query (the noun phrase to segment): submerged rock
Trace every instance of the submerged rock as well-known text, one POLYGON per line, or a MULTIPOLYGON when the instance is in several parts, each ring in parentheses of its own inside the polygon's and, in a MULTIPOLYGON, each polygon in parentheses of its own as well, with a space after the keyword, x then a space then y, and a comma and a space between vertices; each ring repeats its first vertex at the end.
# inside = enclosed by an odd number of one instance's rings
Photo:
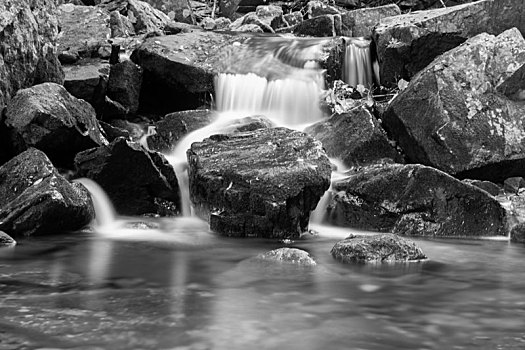
POLYGON ((94 210, 89 193, 82 185, 70 183, 58 173, 44 153, 34 148, 30 148, 0 167, 0 229, 11 235, 28 235, 49 233, 53 234, 81 229, 91 222, 94 217, 94 210))
POLYGON ((382 118, 384 127, 404 151, 407 159, 411 162, 429 165, 461 178, 472 178, 500 183, 510 176, 523 176, 525 167, 525 128, 522 122, 525 111, 525 105, 519 101, 514 101, 495 91, 502 84, 517 70, 525 64, 525 41, 517 29, 511 29, 496 37, 488 34, 481 34, 437 58, 414 78, 404 90, 392 100, 382 118))
POLYGON ((366 167, 345 179, 332 183, 335 194, 329 208, 329 222, 341 226, 382 231, 390 231, 396 234, 441 237, 496 236, 507 235, 507 218, 505 210, 496 199, 481 189, 464 183, 438 170, 420 165, 407 165, 394 164, 390 165, 366 167))
POLYGON ((336 259, 344 263, 389 263, 415 261, 427 259, 426 255, 423 252, 415 243, 409 240, 393 234, 380 234, 382 235, 364 236, 351 236, 335 244, 331 251, 332 256, 336 259))
POLYGON ((317 265, 315 261, 309 254, 309 253, 303 250, 295 248, 279 248, 259 255, 254 259, 263 261, 294 264, 300 266, 313 266, 317 265))
POLYGON ((3 247, 12 247, 16 245, 17 243, 15 240, 4 232, 2 231, 0 231, 0 248, 3 247))
POLYGON ((122 138, 117 138, 108 146, 95 148, 79 153, 75 159, 75 163, 80 177, 86 177, 95 181, 102 187, 111 200, 117 212, 124 215, 158 214, 163 216, 168 215, 175 215, 178 211, 179 205, 179 190, 176 176, 173 169, 162 155, 155 152, 149 152, 136 143, 129 142, 122 138))
POLYGON ((63 86, 53 83, 44 83, 26 89, 20 90, 7 106, 5 124, 12 129, 12 137, 15 141, 15 148, 20 152, 30 147, 35 147, 45 152, 55 165, 71 168, 74 156, 80 151, 101 145, 107 145, 108 143, 97 120, 93 107, 85 101, 76 98, 69 94, 63 86))
POLYGON ((329 185, 331 169, 330 164, 319 142, 302 133, 283 128, 272 128, 228 135, 215 135, 201 142, 193 143, 188 153, 189 167, 190 196, 198 214, 209 220, 211 229, 222 234, 233 236, 285 237, 296 236, 307 230, 309 215, 329 185))

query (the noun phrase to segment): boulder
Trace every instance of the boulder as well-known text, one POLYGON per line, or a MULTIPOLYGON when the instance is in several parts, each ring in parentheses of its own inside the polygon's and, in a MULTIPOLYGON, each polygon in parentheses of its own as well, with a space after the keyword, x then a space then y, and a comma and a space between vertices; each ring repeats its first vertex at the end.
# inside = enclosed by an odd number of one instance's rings
POLYGON ((173 169, 161 154, 154 152, 149 152, 136 143, 126 141, 124 138, 117 138, 108 146, 95 148, 79 153, 75 159, 78 175, 82 177, 86 177, 95 181, 102 187, 111 200, 118 214, 127 215, 157 214, 163 216, 176 214, 180 205, 178 182, 173 169))
POLYGON ((274 30, 276 30, 281 27, 285 26, 282 7, 273 5, 268 5, 266 6, 258 6, 255 12, 256 16, 264 23, 270 27, 274 30))
POLYGON ((94 217, 94 210, 89 193, 82 185, 70 183, 58 173, 44 153, 31 147, 0 167, 0 229, 13 236, 21 235, 50 234, 79 230, 89 224, 94 217))
MULTIPOLYGON (((81 6, 70 4, 64 4, 59 7, 59 19, 61 27, 61 31, 58 40, 58 52, 61 53, 60 59, 64 59, 64 55, 82 58, 93 58, 99 56, 98 52, 101 46, 108 45, 108 40, 111 35, 109 12, 98 7, 90 6, 81 6)), ((71 63, 68 61, 62 63, 71 63)))
POLYGON ((12 138, 15 143, 15 147, 19 153, 29 147, 34 147, 44 151, 56 166, 71 168, 74 156, 80 151, 101 145, 107 145, 108 143, 103 134, 95 114, 93 107, 86 102, 78 99, 69 94, 63 86, 53 83, 45 83, 25 89, 20 90, 7 106, 5 124, 12 129, 12 138))
POLYGON ((317 264, 313 258, 309 254, 309 253, 303 250, 295 248, 279 248, 268 252, 264 253, 258 255, 255 259, 263 262, 284 263, 307 267, 312 266, 316 266, 317 264))
POLYGON ((522 121, 525 110, 523 103, 511 100, 494 90, 525 63, 525 41, 517 29, 510 29, 497 37, 487 34, 481 34, 437 58, 411 81, 406 88, 392 100, 382 117, 384 127, 404 151, 408 161, 429 165, 461 178, 480 179, 500 183, 507 177, 525 175, 525 130, 522 121))
POLYGON ((353 37, 372 37, 372 29, 379 23, 381 19, 388 17, 400 15, 401 11, 396 4, 389 4, 383 6, 364 8, 344 12, 341 14, 342 26, 342 35, 353 37))
POLYGON ((29 2, 25 0, 0 1, 0 111, 4 107, 17 90, 29 87, 34 84, 47 81, 58 82, 63 81, 63 74, 59 63, 56 59, 55 52, 56 38, 58 34, 58 28, 56 4, 52 1, 36 0, 29 2))
POLYGON ((518 243, 525 243, 525 222, 523 222, 518 224, 513 227, 510 233, 510 238, 511 242, 518 243))
POLYGON ((419 11, 397 16, 383 18, 374 30, 374 36, 377 46, 380 68, 381 84, 387 86, 395 86, 399 79, 409 80, 418 72, 430 63, 437 56, 459 45, 469 38, 484 32, 497 35, 507 29, 518 26, 525 32, 525 21, 522 14, 525 5, 514 0, 493 1, 489 0, 482 0, 476 2, 450 7, 424 11, 419 11))
POLYGON ((12 247, 16 245, 17 243, 15 240, 4 232, 0 231, 0 248, 5 247, 12 247))
POLYGON ((396 234, 438 237, 498 236, 507 234, 507 219, 505 211, 496 199, 481 189, 464 183, 438 170, 421 165, 409 165, 393 164, 389 165, 366 167, 342 180, 337 181, 332 184, 335 194, 329 206, 328 222, 342 226, 381 231, 390 231, 396 234))
POLYGON ((254 12, 250 12, 239 18, 233 22, 229 26, 230 30, 235 31, 243 32, 244 31, 257 32, 259 31, 254 31, 252 27, 246 27, 250 25, 255 25, 260 28, 262 32, 271 33, 275 33, 275 31, 268 22, 262 19, 254 12))
POLYGON ((83 59, 72 65, 64 65, 65 79, 64 86, 69 93, 78 99, 82 99, 90 103, 95 108, 98 113, 103 105, 108 83, 108 78, 110 71, 109 62, 94 58, 96 59, 83 59))
POLYGON ((130 60, 125 60, 111 66, 108 84, 107 95, 110 99, 121 104, 127 111, 129 115, 133 115, 138 111, 139 105, 139 100, 142 81, 142 68, 138 66, 130 60))
POLYGON ((314 1, 309 1, 306 6, 306 10, 307 16, 309 19, 325 15, 330 15, 341 14, 341 11, 335 7, 321 1, 317 0, 312 0, 314 1))
POLYGON ((383 162, 401 162, 402 158, 389 141, 385 132, 376 118, 371 114, 367 108, 360 106, 346 113, 336 114, 326 120, 321 121, 308 127, 305 132, 311 135, 322 143, 327 155, 332 158, 336 158, 342 161, 347 167, 364 165, 383 162))
POLYGON ((243 0, 219 0, 218 2, 221 15, 228 18, 233 19, 236 12, 238 8, 240 3, 243 0))
POLYGON ((393 234, 380 234, 382 235, 362 236, 351 236, 335 244, 331 251, 332 256, 336 259, 344 263, 393 263, 400 262, 419 261, 427 259, 426 255, 423 252, 414 242, 393 234))
POLYGON ((294 34, 301 36, 328 37, 333 37, 339 35, 341 35, 342 31, 341 24, 341 15, 323 15, 314 18, 308 19, 296 25, 293 31, 294 34))
POLYGON ((133 26, 134 32, 137 34, 144 34, 154 32, 162 33, 165 26, 170 22, 170 18, 161 11, 156 9, 146 2, 135 0, 102 0, 98 7, 103 9, 108 12, 117 11, 123 16, 126 17, 133 26))
POLYGON ((111 38, 120 37, 127 37, 131 36, 136 35, 133 25, 129 19, 118 11, 114 10, 110 12, 109 26, 110 24, 111 38))
POLYGON ((320 198, 329 186, 331 169, 329 161, 324 152, 320 143, 304 133, 283 128, 271 128, 241 133, 215 135, 200 142, 193 143, 188 151, 190 196, 198 215, 209 220, 211 229, 219 233, 230 236, 289 237, 298 236, 308 228, 309 214, 316 206, 320 198))
POLYGON ((284 14, 284 19, 290 26, 294 26, 302 22, 303 20, 303 16, 301 12, 299 11, 295 11, 290 13, 284 14))
POLYGON ((520 189, 525 188, 525 179, 522 177, 518 176, 516 177, 512 177, 505 179, 504 183, 503 184, 505 193, 510 194, 518 194, 520 190, 520 189))
POLYGON ((477 187, 484 190, 493 196, 497 196, 502 193, 502 189, 496 184, 492 182, 480 180, 464 179, 463 182, 477 187))

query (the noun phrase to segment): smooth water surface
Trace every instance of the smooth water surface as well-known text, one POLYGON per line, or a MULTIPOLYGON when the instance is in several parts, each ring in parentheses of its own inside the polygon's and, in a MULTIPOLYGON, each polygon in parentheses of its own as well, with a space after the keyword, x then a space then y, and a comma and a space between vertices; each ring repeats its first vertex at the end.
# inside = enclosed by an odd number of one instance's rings
POLYGON ((525 246, 499 241, 417 240, 431 260, 421 263, 363 266, 342 265, 331 258, 330 248, 350 230, 331 231, 319 226, 320 236, 292 242, 223 238, 208 232, 204 223, 191 217, 172 221, 157 220, 132 224, 131 228, 99 233, 89 233, 22 240, 16 248, 0 250, 0 349, 376 349, 525 349, 525 246), (316 267, 301 267, 280 263, 263 263, 254 259, 258 254, 283 246, 303 248, 319 262, 316 267))

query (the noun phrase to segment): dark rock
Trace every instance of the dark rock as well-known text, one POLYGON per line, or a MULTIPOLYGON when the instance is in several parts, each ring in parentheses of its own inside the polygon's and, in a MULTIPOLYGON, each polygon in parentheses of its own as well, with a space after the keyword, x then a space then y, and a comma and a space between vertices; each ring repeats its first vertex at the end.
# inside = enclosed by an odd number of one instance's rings
POLYGON ((58 82, 64 77, 59 64, 56 59, 54 49, 58 33, 57 12, 55 1, 36 0, 29 2, 25 0, 0 1, 0 63, 0 111, 5 106, 10 98, 20 89, 29 87, 36 83, 46 81, 58 82))
POLYGON ((72 184, 60 176, 44 153, 34 148, 30 148, 0 167, 0 230, 4 231, 11 235, 28 235, 48 233, 52 234, 83 229, 94 217, 94 211, 89 193, 81 184, 72 184))
POLYGON ((321 142, 328 156, 332 158, 340 159, 347 166, 358 166, 382 162, 401 162, 402 158, 390 143, 385 132, 376 118, 364 107, 359 107, 347 113, 340 114, 336 114, 326 120, 317 123, 305 129, 305 132, 311 135, 321 142))
POLYGON ((139 104, 140 91, 142 82, 142 68, 138 66, 134 63, 128 60, 125 60, 111 66, 107 94, 109 98, 125 107, 131 115, 135 114, 138 110, 139 104))
POLYGON ((97 112, 100 112, 104 102, 104 98, 106 94, 108 82, 108 78, 110 71, 110 67, 108 63, 99 59, 83 59, 78 61, 76 65, 65 65, 64 67, 65 77, 64 86, 69 93, 78 99, 82 99, 88 102, 94 107, 97 112))
POLYGON ((241 1, 242 0, 219 0, 218 2, 221 15, 228 18, 232 19, 238 8, 241 1))
POLYGON ((524 188, 525 186, 525 179, 522 177, 511 177, 504 180, 504 189, 505 193, 512 194, 518 194, 520 188, 524 188))
POLYGON ((119 103, 110 99, 107 95, 104 100, 104 105, 102 113, 102 118, 107 121, 114 119, 118 119, 127 118, 129 114, 129 109, 125 107, 119 103))
POLYGON ((117 37, 127 37, 135 35, 135 30, 131 22, 128 17, 124 16, 118 11, 115 10, 110 12, 109 24, 112 38, 117 37))
POLYGON ((314 18, 308 19, 300 23, 294 28, 293 33, 297 35, 303 36, 326 37, 333 37, 341 34, 342 31, 341 26, 341 15, 324 15, 314 18))
POLYGON ((79 176, 86 177, 95 181, 105 190, 119 214, 128 215, 156 214, 163 215, 175 215, 178 211, 179 205, 179 190, 176 176, 172 168, 167 162, 163 156, 155 152, 148 152, 138 144, 129 142, 122 138, 117 138, 109 146, 95 148, 79 153, 75 159, 75 163, 79 176))
POLYGON ((336 259, 344 263, 390 263, 401 262, 418 261, 428 259, 423 252, 415 243, 409 240, 393 234, 380 234, 382 235, 364 236, 352 236, 335 244, 331 251, 332 256, 336 259))
MULTIPOLYGON (((135 0, 104 0, 100 3, 99 7, 106 10, 107 12, 118 11, 122 16, 126 17, 133 26, 134 32, 137 34, 144 34, 154 32, 162 32, 164 28, 170 20, 168 16, 161 11, 156 9, 146 2, 135 0)), ((127 29, 127 24, 122 27, 127 29)))
POLYGON ((488 181, 474 180, 468 179, 464 179, 463 182, 468 184, 471 185, 475 186, 484 190, 493 196, 498 196, 502 191, 502 189, 496 184, 492 182, 488 181))
POLYGON ((259 25, 255 24, 242 24, 242 25, 235 27, 230 27, 231 30, 234 31, 249 33, 264 33, 264 31, 259 25))
POLYGON ((360 6, 361 0, 335 0, 335 4, 342 7, 347 8, 356 8, 360 6))
POLYGON ((216 18, 212 18, 206 17, 201 21, 201 25, 204 29, 209 30, 216 30, 227 29, 231 23, 231 22, 232 21, 227 18, 222 17, 216 18))
POLYGON ((155 124, 156 133, 148 137, 147 140, 148 147, 152 150, 159 151, 164 153, 172 151, 177 142, 184 136, 189 133, 210 124, 214 115, 213 111, 207 110, 192 110, 188 111, 175 112, 167 115, 161 120, 155 124))
POLYGON ((486 34, 482 34, 470 39, 462 45, 440 56, 414 78, 404 90, 392 100, 382 118, 384 127, 404 151, 408 161, 429 165, 461 178, 471 178, 501 183, 506 177, 525 175, 525 129, 521 120, 525 114, 525 107, 522 103, 510 100, 494 91, 496 87, 503 82, 517 69, 525 63, 525 41, 517 29, 511 29, 496 37, 486 34))
POLYGON ((138 142, 142 138, 143 138, 146 133, 146 129, 143 124, 131 122, 127 120, 119 119, 114 119, 109 121, 109 124, 114 127, 123 130, 127 132, 129 137, 132 141, 138 142))
POLYGON ((333 183, 335 195, 330 206, 329 222, 343 226, 382 231, 390 231, 397 234, 442 237, 498 236, 507 234, 506 212, 495 198, 479 188, 465 184, 438 170, 420 165, 406 165, 394 164, 365 168, 343 180, 333 183))
POLYGON ((381 19, 387 17, 396 16, 401 14, 399 7, 395 4, 389 4, 387 5, 375 7, 358 9, 350 11, 347 11, 341 14, 342 26, 343 24, 342 34, 351 37, 371 37, 373 28, 378 25, 381 19))
POLYGON ((301 12, 299 11, 295 11, 290 13, 284 14, 284 19, 290 26, 294 26, 302 22, 303 20, 303 16, 301 12))
POLYGON ((315 261, 309 254, 309 253, 303 250, 295 248, 280 248, 258 255, 255 259, 267 262, 284 263, 294 264, 300 266, 315 266, 317 265, 315 261))
POLYGON ((322 2, 322 1, 317 0, 313 0, 308 2, 306 11, 309 19, 320 16, 327 15, 341 14, 341 11, 334 7, 322 2))
POLYGON ((16 245, 17 243, 15 240, 4 232, 0 231, 0 248, 5 247, 12 247, 16 245))
POLYGON ((129 131, 121 128, 116 127, 108 123, 101 121, 99 121, 100 124, 109 142, 111 142, 120 137, 122 137, 126 139, 130 139, 130 135, 129 131))
POLYGON ((525 101, 525 64, 519 68, 510 76, 506 78, 506 80, 496 86, 496 90, 506 96, 510 99, 514 101, 525 101))
POLYGON ((513 227, 510 233, 510 238, 511 242, 518 243, 525 243, 525 222, 523 222, 513 227))
POLYGON ((98 51, 101 46, 106 45, 111 33, 109 22, 109 13, 101 8, 90 6, 79 6, 71 4, 64 4, 59 7, 61 31, 58 41, 58 52, 61 53, 61 57, 66 54, 86 58, 98 57, 98 51))
POLYGON ((222 234, 233 236, 283 237, 296 236, 307 230, 309 215, 329 185, 331 172, 330 163, 319 142, 302 133, 283 128, 272 128, 228 135, 215 135, 201 142, 193 143, 188 153, 189 167, 190 196, 198 214, 202 217, 209 219, 211 229, 222 234))
POLYGON ((87 102, 77 99, 68 93, 63 86, 52 83, 46 83, 20 90, 7 106, 5 124, 12 129, 13 137, 17 140, 15 146, 19 153, 29 147, 34 147, 44 151, 56 166, 70 168, 75 155, 80 151, 100 145, 104 145, 108 143, 103 135, 94 110, 87 102))
POLYGON ((497 35, 505 30, 519 25, 525 32, 525 21, 522 16, 524 3, 519 4, 514 0, 495 1, 487 0, 479 1, 462 5, 432 10, 415 12, 399 16, 395 16, 382 19, 380 24, 373 30, 379 58, 381 83, 386 86, 395 86, 400 78, 409 80, 419 71, 429 64, 437 56, 459 45, 469 38, 484 32, 497 35), (502 10, 507 16, 499 15, 502 10))

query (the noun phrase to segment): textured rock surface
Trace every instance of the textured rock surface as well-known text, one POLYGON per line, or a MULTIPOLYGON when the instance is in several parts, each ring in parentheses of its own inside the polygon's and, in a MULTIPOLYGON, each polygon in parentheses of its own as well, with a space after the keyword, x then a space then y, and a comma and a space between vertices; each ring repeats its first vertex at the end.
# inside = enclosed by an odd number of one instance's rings
POLYGON ((176 176, 172 168, 167 162, 163 156, 155 152, 148 152, 138 144, 129 142, 122 138, 118 138, 107 147, 99 147, 82 152, 77 155, 75 162, 79 176, 86 177, 95 181, 105 190, 119 214, 128 215, 154 214, 165 215, 173 215, 178 212, 179 204, 179 190, 176 176))
POLYGON ((64 65, 65 79, 64 86, 68 92, 76 98, 85 100, 91 104, 98 111, 103 103, 106 92, 110 67, 108 62, 100 59, 83 59, 72 65, 64 65))
POLYGON ((427 258, 421 249, 413 242, 409 240, 393 234, 381 234, 383 235, 365 236, 351 236, 335 244, 331 251, 332 256, 339 261, 346 263, 389 263, 415 261, 423 260, 427 258))
POLYGON ((513 227, 510 234, 511 242, 520 243, 525 243, 525 222, 523 222, 513 227))
POLYGON ((330 222, 342 226, 382 231, 391 231, 397 234, 442 237, 495 236, 507 234, 506 213, 502 206, 486 192, 476 187, 463 183, 440 171, 429 167, 418 165, 396 165, 364 168, 358 173, 333 184, 335 195, 331 203, 330 222))
POLYGON ((263 261, 279 263, 285 263, 294 264, 300 266, 315 266, 316 264, 315 260, 309 255, 309 253, 303 250, 295 248, 280 248, 258 255, 255 259, 263 261))
POLYGON ((16 241, 11 237, 4 232, 0 231, 0 248, 3 247, 12 247, 16 245, 16 241))
POLYGON ((46 81, 61 82, 63 74, 54 53, 58 28, 56 4, 52 1, 36 0, 29 2, 25 0, 0 1, 0 109, 2 109, 9 99, 20 89, 29 87, 33 84, 46 81), (40 69, 36 69, 40 65, 40 69))
POLYGON ((287 237, 297 236, 307 229, 310 211, 314 209, 320 198, 328 187, 331 171, 329 162, 319 142, 302 133, 283 128, 273 128, 229 135, 216 135, 201 142, 193 143, 188 153, 190 188, 190 196, 200 216, 209 219, 211 229, 222 234, 234 236, 287 237))
POLYGON ((374 33, 380 64, 380 73, 382 85, 395 85, 400 78, 408 80, 416 73, 426 66, 437 56, 459 45, 469 38, 481 33, 498 34, 507 29, 518 26, 525 32, 525 4, 519 1, 511 0, 496 1, 488 0, 483 0, 475 2, 457 6, 425 11, 421 11, 382 19, 380 24, 375 28, 374 33))
POLYGON ((81 229, 88 224, 94 217, 94 212, 90 196, 86 189, 80 184, 72 184, 60 176, 44 153, 38 150, 31 148, 4 164, 0 169, 0 229, 13 236, 49 233, 53 234, 81 229))
POLYGON ((388 5, 359 9, 345 12, 341 14, 342 26, 343 26, 342 33, 343 35, 353 37, 370 37, 372 34, 372 30, 380 21, 383 18, 400 15, 402 13, 396 4, 390 4, 388 5))
POLYGON ((401 162, 402 158, 397 152, 395 148, 390 144, 386 134, 379 122, 365 107, 359 107, 347 113, 336 114, 324 121, 321 121, 305 129, 305 132, 311 135, 321 142, 329 157, 340 159, 347 166, 355 166, 364 165, 386 161, 389 162, 401 162))
POLYGON ((470 39, 462 45, 440 56, 414 78, 405 90, 400 93, 390 104, 382 118, 384 127, 399 143, 409 161, 429 165, 451 174, 455 174, 461 177, 502 182, 506 177, 525 175, 525 129, 522 122, 525 106, 521 101, 513 101, 494 91, 510 76, 525 63, 525 41, 518 30, 512 28, 496 37, 488 34, 481 34, 470 39))
POLYGON ((108 143, 103 134, 95 114, 93 107, 86 102, 78 99, 69 94, 63 86, 52 83, 46 83, 20 90, 7 106, 5 124, 12 129, 12 137, 15 142, 15 148, 20 152, 29 147, 34 147, 44 151, 56 166, 71 167, 75 154, 80 151, 100 145, 104 145, 108 143))
POLYGON ((127 18, 132 25, 136 34, 143 34, 153 32, 157 32, 162 33, 164 28, 170 20, 168 16, 161 11, 156 9, 146 2, 134 0, 104 0, 100 3, 99 7, 104 9, 109 12, 118 11, 123 16, 127 18))
POLYGON ((341 24, 341 15, 324 15, 305 20, 297 25, 296 25, 292 32, 295 34, 301 36, 328 37, 333 37, 337 35, 341 35, 342 31, 341 24))
POLYGON ((125 107, 128 114, 132 115, 136 113, 139 107, 139 100, 142 81, 142 68, 141 68, 129 60, 126 60, 113 65, 112 64, 109 77, 107 94, 109 98, 125 107))

